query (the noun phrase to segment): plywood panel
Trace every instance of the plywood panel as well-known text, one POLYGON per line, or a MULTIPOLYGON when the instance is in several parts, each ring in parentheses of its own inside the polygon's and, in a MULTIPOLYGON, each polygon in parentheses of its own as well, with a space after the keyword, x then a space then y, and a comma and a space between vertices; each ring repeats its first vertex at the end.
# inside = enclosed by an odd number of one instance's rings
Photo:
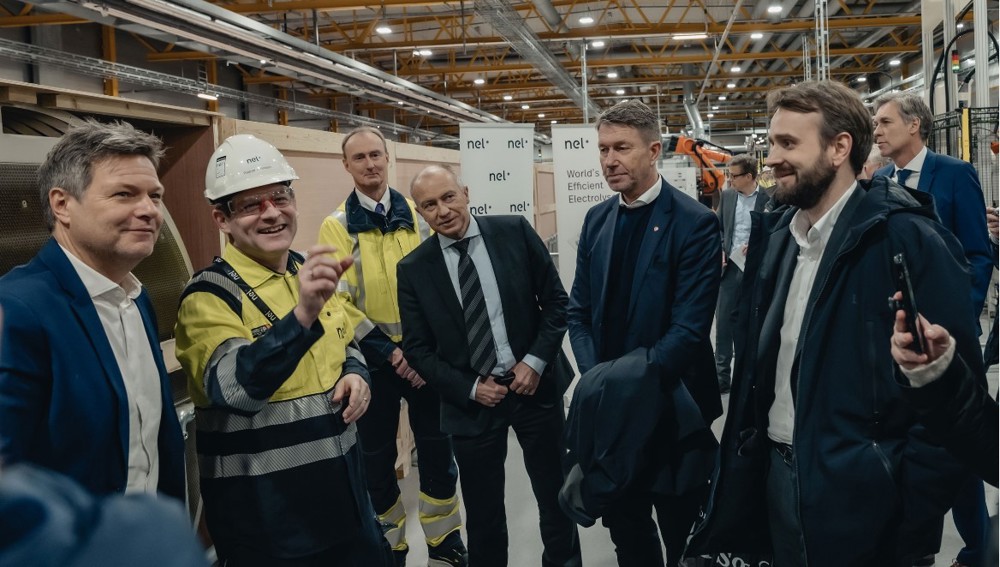
POLYGON ((354 187, 353 180, 344 168, 339 157, 326 154, 291 151, 283 151, 284 154, 300 178, 292 184, 295 189, 298 214, 298 231, 293 243, 293 249, 304 251, 316 243, 320 226, 324 218, 334 211, 348 196, 354 187))
POLYGON ((198 128, 157 128, 156 133, 162 137, 167 148, 167 154, 161 164, 159 174, 165 188, 164 202, 172 216, 194 270, 196 271, 209 265, 214 257, 220 253, 218 231, 211 215, 211 206, 204 196, 206 167, 215 148, 213 128, 202 127, 198 128))

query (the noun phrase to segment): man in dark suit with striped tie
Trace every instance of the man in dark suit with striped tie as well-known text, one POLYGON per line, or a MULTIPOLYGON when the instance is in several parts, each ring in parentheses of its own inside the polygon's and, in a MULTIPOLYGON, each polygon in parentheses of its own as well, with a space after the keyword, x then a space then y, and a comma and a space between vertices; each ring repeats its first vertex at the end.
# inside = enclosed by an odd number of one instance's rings
POLYGON ((419 212, 436 233, 397 264, 398 289, 404 348, 412 367, 441 394, 441 430, 452 435, 467 514, 469 564, 478 567, 507 566, 507 534, 503 487, 508 428, 512 426, 524 453, 525 466, 539 507, 544 566, 582 566, 576 526, 561 510, 556 497, 563 481, 560 462, 564 416, 561 398, 573 375, 561 346, 566 329, 566 306, 568 299, 544 244, 528 223, 520 216, 473 217, 468 210, 468 190, 448 167, 431 166, 420 172, 411 182, 411 195, 419 212))

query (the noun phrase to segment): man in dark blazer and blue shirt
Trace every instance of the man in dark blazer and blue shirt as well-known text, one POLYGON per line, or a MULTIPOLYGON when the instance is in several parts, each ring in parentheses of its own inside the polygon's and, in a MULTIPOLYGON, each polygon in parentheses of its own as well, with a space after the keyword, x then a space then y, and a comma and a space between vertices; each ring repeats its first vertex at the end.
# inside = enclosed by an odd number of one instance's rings
POLYGON ((574 375, 561 348, 566 328, 566 295, 544 244, 522 216, 471 217, 468 206, 468 191, 449 168, 431 165, 418 174, 411 183, 411 195, 418 211, 436 232, 397 264, 398 292, 403 334, 403 348, 411 365, 441 396, 441 430, 452 435, 467 514, 469 564, 478 567, 507 566, 508 542, 504 501, 504 464, 509 426, 513 428, 524 453, 525 466, 539 507, 541 537, 544 545, 542 566, 581 566, 577 528, 558 506, 557 495, 562 483, 561 463, 564 414, 561 397, 574 375))
POLYGON ((716 315, 716 345, 715 356, 720 392, 727 393, 731 386, 731 365, 733 356, 736 301, 738 297, 746 258, 751 222, 751 211, 762 212, 771 199, 757 184, 758 169, 756 160, 750 154, 740 154, 733 157, 726 173, 730 187, 722 192, 717 213, 722 231, 722 277, 716 315))
POLYGON ((0 458, 6 466, 25 461, 63 473, 96 495, 126 492, 162 493, 182 500, 185 494, 183 441, 160 348, 152 303, 131 270, 152 252, 163 222, 161 206, 164 189, 155 170, 163 152, 161 140, 123 123, 103 125, 91 121, 68 131, 50 152, 38 173, 42 211, 53 236, 30 262, 0 278, 0 303, 6 315, 0 355, 0 458))
POLYGON ((601 362, 617 359, 639 348, 647 348, 649 361, 658 368, 661 390, 673 400, 686 398, 704 420, 704 427, 683 446, 663 446, 672 437, 670 417, 682 411, 666 403, 637 478, 624 496, 602 519, 610 531, 620 565, 663 566, 663 550, 650 511, 655 507, 670 566, 676 565, 707 488, 712 463, 706 463, 703 473, 676 478, 670 473, 686 452, 715 447, 716 441, 708 426, 722 411, 709 335, 720 281, 719 252, 721 248, 718 222, 713 212, 669 185, 659 175, 655 166, 663 148, 656 114, 639 101, 624 101, 605 112, 597 121, 601 165, 607 182, 619 195, 596 206, 587 213, 578 246, 577 268, 571 296, 568 321, 571 343, 581 375, 601 362))

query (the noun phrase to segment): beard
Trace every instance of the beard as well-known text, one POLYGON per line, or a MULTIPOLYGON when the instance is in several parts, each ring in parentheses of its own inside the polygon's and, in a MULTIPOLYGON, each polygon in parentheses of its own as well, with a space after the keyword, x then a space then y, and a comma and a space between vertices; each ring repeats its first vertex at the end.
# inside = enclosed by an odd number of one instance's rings
MULTIPOLYGON (((792 171, 796 176, 796 183, 788 185, 783 184, 780 180, 776 182, 774 197, 780 203, 808 210, 816 206, 828 190, 836 177, 837 170, 828 158, 807 170, 792 171)), ((774 171, 778 178, 788 173, 788 169, 779 169, 774 171)))

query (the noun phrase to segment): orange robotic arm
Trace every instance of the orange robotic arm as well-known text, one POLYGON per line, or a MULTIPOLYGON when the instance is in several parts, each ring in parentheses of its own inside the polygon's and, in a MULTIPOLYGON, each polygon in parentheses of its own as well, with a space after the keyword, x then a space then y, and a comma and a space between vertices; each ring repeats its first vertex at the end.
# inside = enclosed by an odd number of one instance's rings
POLYGON ((722 189, 725 181, 725 174, 716 167, 716 163, 721 164, 728 163, 732 158, 731 153, 719 146, 714 149, 706 146, 713 144, 703 140, 676 135, 670 137, 666 143, 666 151, 689 156, 696 162, 701 171, 699 182, 700 192, 704 195, 709 195, 714 192, 722 189))

